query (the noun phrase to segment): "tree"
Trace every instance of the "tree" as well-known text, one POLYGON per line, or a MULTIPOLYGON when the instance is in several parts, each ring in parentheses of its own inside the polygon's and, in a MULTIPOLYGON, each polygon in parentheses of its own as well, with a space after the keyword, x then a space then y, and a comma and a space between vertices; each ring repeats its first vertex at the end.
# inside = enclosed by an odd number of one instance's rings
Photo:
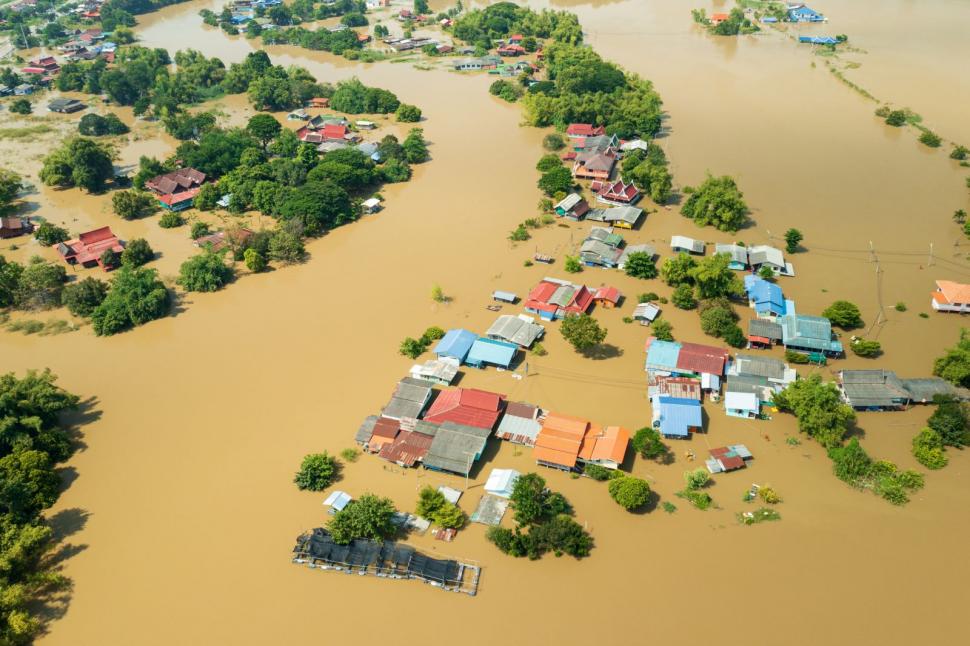
POLYGON ((671 302, 678 308, 687 310, 692 309, 697 306, 697 301, 694 295, 694 288, 689 284, 679 284, 671 296, 671 302))
POLYGON ((957 345, 947 350, 945 355, 936 359, 934 363, 933 374, 961 387, 970 387, 970 336, 965 329, 961 329, 960 338, 957 345))
POLYGON ((142 238, 138 238, 128 242, 124 250, 121 255, 121 262, 125 265, 135 267, 139 267, 149 262, 154 259, 154 251, 146 240, 142 238))
POLYGON ((104 300, 109 290, 109 285, 102 281, 91 277, 87 277, 77 282, 65 285, 61 293, 61 302, 74 316, 89 317, 93 312, 104 300))
POLYGON ((554 151, 558 151, 564 148, 566 144, 564 139, 560 134, 552 133, 545 136, 543 140, 543 147, 547 150, 554 151))
POLYGON ((264 151, 267 149, 268 144, 280 134, 282 127, 278 120, 271 115, 266 113, 257 113, 250 118, 246 127, 247 132, 260 142, 264 151))
POLYGON ((536 165, 536 169, 542 174, 563 166, 562 161, 558 155, 554 154, 545 154, 536 165))
POLYGON ((624 476, 610 481, 608 485, 608 491, 612 499, 626 509, 631 510, 637 509, 642 507, 649 501, 651 492, 649 485, 645 480, 629 476, 624 476))
POLYGON ((244 251, 244 261, 247 268, 254 273, 259 273, 265 270, 267 265, 265 257, 256 249, 252 248, 249 248, 244 251))
POLYGON ((56 226, 49 222, 42 222, 35 231, 35 237, 42 246, 51 246, 58 243, 66 241, 70 237, 66 229, 56 226))
POLYGON ((138 268, 123 265, 114 275, 107 295, 91 314, 92 327, 96 334, 102 336, 111 335, 165 316, 169 310, 170 296, 168 291, 158 278, 155 270, 142 267, 138 268))
POLYGON ((395 113, 395 117, 398 122, 407 123, 416 123, 420 121, 422 117, 422 111, 416 106, 402 103, 397 109, 395 113))
POLYGON ((578 256, 571 256, 567 255, 564 260, 564 270, 568 273, 580 273, 583 269, 582 264, 578 256))
POLYGON ((924 428, 912 439, 912 454, 920 464, 930 469, 934 470, 942 468, 949 462, 944 450, 944 444, 941 436, 937 432, 930 428, 924 428))
POLYGON ((306 258, 306 253, 303 242, 299 235, 285 228, 281 228, 273 232, 269 240, 268 251, 268 257, 273 260, 285 263, 294 263, 301 262, 306 258))
POLYGON ((968 413, 965 405, 951 395, 938 395, 933 399, 936 409, 927 422, 928 426, 939 434, 945 446, 963 447, 970 444, 970 434, 968 434, 968 413))
POLYGON ((699 468, 692 471, 685 471, 683 475, 687 489, 690 491, 696 491, 706 486, 710 480, 710 473, 704 468, 699 468))
POLYGON ((4 168, 0 168, 0 216, 5 215, 12 211, 12 204, 23 188, 23 181, 20 175, 13 171, 4 168))
POLYGON ((562 165, 545 173, 539 179, 537 184, 539 189, 549 196, 553 196, 562 192, 569 192, 573 186, 573 180, 571 172, 562 165))
POLYGON ((306 184, 298 191, 291 192, 279 207, 279 216, 282 220, 299 222, 307 235, 317 235, 333 228, 338 225, 352 221, 356 218, 356 211, 352 206, 350 198, 346 191, 330 181, 313 181, 306 184))
POLYGON ((417 128, 412 128, 402 144, 401 143, 406 160, 410 163, 420 163, 426 161, 429 156, 427 144, 423 137, 423 129, 417 128))
POLYGON ((381 174, 386 182, 391 183, 395 183, 407 181, 411 175, 411 170, 406 161, 391 157, 384 163, 380 169, 381 174))
POLYGON ((392 519, 395 509, 390 499, 378 497, 372 494, 364 494, 357 500, 350 503, 342 510, 338 511, 328 526, 333 541, 338 544, 347 544, 356 539, 382 540, 394 535, 395 529, 392 519))
POLYGON ((560 327, 563 337, 579 352, 586 352, 601 344, 607 336, 607 328, 601 328, 595 319, 585 313, 577 315, 570 315, 562 320, 560 327))
POLYGON ((634 449, 641 457, 651 459, 657 459, 667 455, 669 449, 662 441, 660 433, 655 429, 651 427, 643 427, 635 432, 631 442, 634 449))
POLYGON ((427 344, 422 343, 420 340, 410 337, 406 337, 401 343, 399 347, 399 353, 411 359, 415 359, 423 353, 427 348, 427 344))
POLYGON ((200 238, 210 234, 210 229, 208 224, 203 221, 194 221, 190 229, 190 239, 197 240, 200 238))
POLYGON ((116 135, 125 134, 129 132, 128 126, 118 118, 116 114, 110 113, 105 116, 90 113, 83 116, 78 123, 78 133, 85 136, 93 136, 116 135))
POLYGON ((185 222, 184 218, 179 213, 173 212, 167 212, 163 214, 158 223, 161 228, 176 228, 183 225, 185 222))
POLYGON ((425 486, 419 493, 419 497, 415 514, 429 520, 442 527, 456 529, 462 527, 466 520, 464 512, 454 504, 447 501, 441 492, 430 486, 425 486))
POLYGON ((797 252, 801 241, 803 240, 803 234, 798 229, 792 228, 785 232, 784 236, 786 243, 786 249, 787 253, 792 254, 797 252))
POLYGON ((723 231, 735 232, 746 223, 748 208, 735 181, 729 176, 714 177, 709 175, 698 188, 686 187, 683 191, 689 195, 681 211, 682 215, 692 219, 700 225, 712 225, 723 231))
POLYGON ((75 138, 68 141, 45 157, 39 176, 44 185, 64 187, 79 187, 91 192, 103 191, 107 180, 114 176, 110 150, 98 143, 87 138, 75 138))
POLYGON ((842 300, 837 300, 830 306, 823 311, 822 315, 830 320, 833 325, 836 325, 844 329, 851 329, 864 326, 858 306, 848 301, 842 300))
POLYGON ((233 279, 234 271, 231 267, 226 265, 221 254, 210 251, 204 251, 182 263, 177 283, 187 291, 214 292, 221 288, 233 279))
POLYGON ((703 259, 690 271, 690 275, 697 288, 700 298, 706 299, 724 296, 740 296, 743 292, 743 286, 729 265, 731 257, 727 254, 717 254, 703 259))
POLYGON ((498 97, 510 103, 516 102, 524 93, 522 87, 515 83, 504 79, 500 79, 492 83, 489 88, 490 94, 498 97))
POLYGON ((862 339, 858 339, 852 340, 849 346, 852 352, 859 357, 869 358, 878 356, 882 353, 881 349, 881 345, 878 341, 862 339))
POLYGON ((17 99, 10 103, 9 111, 14 114, 26 115, 32 113, 32 103, 27 99, 22 97, 17 99))
POLYGON ((158 207, 156 199, 150 194, 139 190, 127 190, 117 192, 112 195, 112 205, 114 213, 125 220, 130 220, 150 215, 156 211, 158 207))
POLYGON ((222 196, 222 192, 216 183, 207 183, 202 185, 193 200, 193 207, 203 211, 209 211, 216 208, 222 196))
POLYGON ((840 394, 836 386, 830 382, 822 382, 821 376, 816 373, 790 384, 781 392, 776 394, 774 399, 781 411, 794 413, 799 423, 799 430, 813 438, 826 448, 838 447, 855 418, 854 410, 842 402, 840 394))
POLYGON ((828 453, 833 462, 833 469, 836 476, 845 482, 854 486, 859 486, 869 476, 873 466, 873 461, 860 445, 857 438, 853 438, 844 446, 834 445, 829 448, 828 453))
POLYGON ((425 15, 430 13, 430 9, 427 0, 414 0, 413 6, 414 8, 414 12, 419 15, 425 15))
POLYGON ((330 486, 338 476, 340 465, 336 458, 325 452, 305 456, 297 473, 294 478, 294 482, 300 490, 321 491, 330 486))
POLYGON ((693 284, 694 280, 692 274, 692 270, 696 268, 697 264, 696 259, 681 251, 678 255, 672 258, 667 258, 662 265, 660 272, 663 279, 668 285, 677 286, 684 284, 693 284))
POLYGON ((99 258, 101 266, 108 270, 116 268, 121 264, 121 256, 112 249, 106 249, 99 258))
POLYGON ((658 270, 653 255, 648 252, 631 252, 627 257, 624 268, 626 275, 637 278, 644 279, 652 279, 658 277, 658 270))
POLYGON ((718 299, 712 302, 706 303, 700 314, 701 327, 704 333, 716 337, 723 337, 732 327, 736 327, 737 315, 726 301, 718 299))
POLYGON ((675 341, 672 332, 673 327, 666 319, 655 319, 651 326, 653 336, 659 340, 666 341, 675 341))
POLYGON ((723 335, 724 341, 733 347, 738 348, 743 348, 747 346, 748 340, 743 331, 737 324, 734 324, 725 331, 723 335))
POLYGON ((928 130, 923 129, 918 139, 920 143, 932 148, 940 147, 942 143, 942 138, 938 135, 928 130))

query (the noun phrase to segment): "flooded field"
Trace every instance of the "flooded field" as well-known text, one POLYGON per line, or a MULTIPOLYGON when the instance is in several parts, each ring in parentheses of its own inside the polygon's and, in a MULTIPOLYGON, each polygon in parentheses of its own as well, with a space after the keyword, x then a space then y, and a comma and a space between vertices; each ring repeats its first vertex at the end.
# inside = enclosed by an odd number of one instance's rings
MULTIPOLYGON (((756 456, 749 470, 719 476, 710 493, 721 508, 700 513, 673 496, 689 467, 679 443, 673 465, 627 461, 677 513, 628 514, 610 500, 603 484, 544 471, 550 486, 566 494, 597 543, 590 559, 515 560, 501 555, 473 525, 448 545, 425 537, 412 540, 425 551, 477 560, 485 569, 477 598, 443 593, 426 586, 311 571, 288 563, 294 537, 325 521, 323 495, 298 492, 291 479, 304 453, 347 448, 362 418, 378 410, 412 362, 396 354, 400 340, 433 325, 484 330, 495 316, 484 308, 495 288, 523 294, 544 275, 564 277, 561 267, 522 266, 537 249, 560 258, 582 240, 589 224, 546 227, 515 247, 505 237, 516 224, 534 215, 541 131, 519 127, 520 109, 487 95, 491 78, 389 63, 360 64, 292 47, 270 47, 274 63, 303 65, 324 82, 357 76, 423 108, 432 157, 408 183, 385 187, 386 210, 309 244, 310 262, 241 280, 219 293, 187 295, 175 315, 108 340, 87 331, 43 339, 2 333, 2 370, 50 366, 65 387, 91 400, 96 419, 84 427, 84 447, 68 465, 73 481, 51 513, 64 540, 75 547, 63 570, 75 583, 68 606, 50 609, 48 644, 288 644, 322 637, 345 644, 418 643, 437 638, 468 644, 582 644, 606 635, 626 641, 695 644, 712 638, 727 644, 933 644, 952 639, 963 620, 957 600, 970 570, 963 551, 970 486, 967 455, 951 450, 949 467, 927 475, 926 487, 903 509, 842 484, 819 446, 784 442, 797 428, 789 415, 760 423, 727 418, 719 407, 705 403, 709 430, 688 445, 701 457, 708 447, 743 441, 756 456), (750 483, 770 484, 784 497, 781 522, 743 528, 734 520, 750 483), (435 283, 453 300, 437 305, 429 296, 435 283)), ((654 241, 666 257, 666 239, 677 233, 716 241, 775 242, 792 225, 804 231, 807 252, 791 256, 797 275, 780 283, 802 311, 816 313, 839 297, 858 302, 868 325, 885 313, 872 335, 884 344, 881 365, 908 377, 928 375, 934 357, 955 340, 962 320, 935 314, 923 320, 934 278, 964 280, 970 275, 965 240, 949 214, 967 206, 966 170, 872 116, 875 105, 835 79, 812 53, 778 34, 717 40, 696 29, 683 2, 551 3, 577 12, 598 52, 655 82, 669 112, 664 146, 679 187, 699 182, 706 172, 735 175, 753 211, 753 225, 734 236, 696 227, 674 209, 652 212, 627 243, 654 241)), ((955 107, 970 85, 959 59, 959 31, 938 23, 957 2, 829 3, 830 28, 868 51, 855 80, 877 95, 914 108, 944 137, 970 139, 955 107), (935 36, 914 46, 906 22, 892 20, 899 5, 935 36), (950 91, 922 89, 920 73, 947 80, 950 91), (912 71, 893 79, 893 61, 912 71)), ((545 357, 530 356, 527 376, 468 369, 461 383, 632 430, 649 423, 642 350, 648 329, 621 322, 629 306, 594 313, 610 331, 603 359, 581 358, 548 326, 545 357)), ((110 223, 124 237, 145 236, 162 254, 160 272, 172 274, 191 251, 184 230, 164 231, 152 220, 127 223, 112 217, 108 200, 43 188, 36 199, 47 217, 59 222, 110 223)), ((229 62, 241 60, 253 44, 203 26, 196 12, 222 2, 202 0, 141 18, 142 44, 177 50, 191 47, 229 62)), ((430 483, 464 488, 464 479, 396 469, 367 456, 346 468, 339 489, 389 495, 401 509, 412 509, 420 486, 430 483)), ((908 446, 930 411, 915 409, 904 413, 860 415, 863 443, 872 454, 914 468, 908 446)), ((491 466, 532 470, 530 453, 504 444, 484 460, 460 506, 471 512, 491 466)), ((590 285, 614 284, 632 301, 639 292, 671 293, 660 281, 634 281, 617 272, 588 269, 575 279, 590 285)), ((174 141, 130 137, 120 160, 133 165, 141 154, 167 154, 174 141)), ((695 312, 664 310, 678 340, 704 341, 695 312)), ((822 370, 874 365, 852 356, 822 370)), ((223 100, 229 115, 246 109, 239 96, 223 100)))

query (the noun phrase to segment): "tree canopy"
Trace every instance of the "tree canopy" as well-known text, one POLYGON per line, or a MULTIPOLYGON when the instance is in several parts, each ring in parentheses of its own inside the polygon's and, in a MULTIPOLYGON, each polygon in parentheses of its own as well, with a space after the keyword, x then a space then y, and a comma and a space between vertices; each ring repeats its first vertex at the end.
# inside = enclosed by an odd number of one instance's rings
POLYGON ((862 327, 863 322, 859 308, 854 304, 848 301, 842 300, 837 300, 822 312, 822 316, 828 318, 833 324, 845 329, 851 329, 862 327))
POLYGON ((737 232, 747 221, 748 208, 734 179, 728 176, 714 177, 709 175, 699 187, 686 187, 683 191, 689 195, 681 210, 682 215, 692 219, 701 226, 711 225, 722 231, 737 232))
POLYGON ((936 359, 934 363, 933 374, 962 387, 970 387, 970 336, 965 328, 960 331, 960 338, 955 346, 948 349, 943 356, 936 359))
POLYGON ((564 338, 573 346, 576 351, 583 352, 587 351, 602 343, 606 339, 607 330, 601 327, 596 320, 587 314, 569 315, 560 322, 560 330, 564 338))
POLYGON ((114 176, 111 151, 93 140, 79 137, 67 141, 44 158, 42 167, 39 175, 42 182, 46 185, 66 188, 73 187, 83 188, 89 192, 98 192, 104 189, 107 181, 114 176))
POLYGON ((372 494, 364 494, 357 500, 350 503, 342 510, 338 511, 328 525, 328 529, 334 542, 338 544, 347 544, 356 539, 364 539, 383 540, 393 535, 396 529, 391 520, 395 509, 390 499, 376 496, 372 494))
POLYGON ((798 420, 800 430, 818 441, 823 447, 830 448, 840 446, 850 426, 855 420, 855 414, 851 408, 843 402, 835 383, 823 382, 820 375, 813 374, 790 384, 782 391, 775 395, 775 402, 782 411, 793 413, 798 420))
POLYGON ((294 478, 294 482, 300 490, 321 491, 330 486, 338 476, 340 464, 335 458, 325 452, 305 456, 297 473, 294 478))
POLYGON ((624 476, 609 481, 608 486, 608 492, 615 502, 628 510, 633 510, 638 509, 646 505, 650 498, 651 492, 649 485, 646 480, 630 476, 624 476))

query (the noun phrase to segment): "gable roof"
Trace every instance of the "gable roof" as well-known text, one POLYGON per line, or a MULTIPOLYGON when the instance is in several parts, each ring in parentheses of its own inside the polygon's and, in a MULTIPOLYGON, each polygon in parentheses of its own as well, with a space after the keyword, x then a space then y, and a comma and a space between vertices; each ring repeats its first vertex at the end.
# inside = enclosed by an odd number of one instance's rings
POLYGON ((655 400, 660 409, 659 421, 661 433, 666 436, 689 437, 689 428, 700 428, 702 424, 702 409, 698 400, 659 396, 655 400))
POLYGON ((504 341, 483 337, 477 339, 472 345, 466 358, 466 363, 473 366, 488 364, 508 368, 514 359, 518 351, 517 345, 504 341))
POLYGON ((458 328, 449 330, 442 339, 438 342, 433 350, 435 354, 441 356, 454 357, 460 361, 464 361, 476 339, 478 338, 476 334, 470 331, 458 328))
POLYGON ((875 369, 877 370, 845 370, 840 373, 841 384, 845 397, 849 404, 855 407, 888 407, 904 405, 910 401, 911 395, 893 371, 875 369))
POLYGON ((524 317, 509 315, 500 315, 487 331, 485 336, 501 339, 525 347, 531 346, 533 342, 544 334, 544 328, 540 325, 534 323, 524 317))
POLYGON ((729 352, 723 349, 694 343, 682 343, 677 359, 677 368, 681 370, 688 370, 692 372, 705 373, 716 375, 723 375, 729 352))
POLYGON ((519 443, 533 445, 543 425, 538 420, 541 411, 534 405, 518 402, 508 402, 505 412, 494 434, 499 438, 519 443))
POLYGON ((785 378, 786 368, 786 363, 774 358, 747 354, 737 354, 731 368, 731 373, 740 376, 756 376, 769 378, 779 380, 785 378))
POLYGON ((536 460, 570 468, 575 466, 583 440, 590 425, 590 421, 557 413, 548 413, 535 441, 534 456, 536 460))
POLYGON ((157 176, 146 182, 146 186, 150 189, 162 195, 166 195, 190 189, 199 186, 206 180, 206 174, 193 168, 181 168, 171 172, 157 176))
POLYGON ((965 304, 970 303, 970 285, 959 283, 953 281, 939 280, 936 283, 938 289, 945 298, 948 303, 960 303, 965 304))
POLYGON ((783 336, 782 326, 778 323, 762 319, 751 319, 748 326, 749 332, 749 336, 755 336, 777 341, 781 341, 783 336))
POLYGON ((599 208, 590 210, 587 216, 590 220, 606 222, 623 222, 628 224, 632 227, 637 223, 642 215, 643 210, 637 207, 629 206, 617 206, 604 209, 599 208))
POLYGON ((609 461, 619 464, 623 462, 631 434, 628 429, 617 426, 611 426, 601 429, 597 426, 589 425, 580 448, 578 457, 583 460, 592 462, 609 461))
POLYGON ((449 421, 442 423, 433 439, 423 460, 423 464, 428 467, 465 475, 470 472, 473 463, 480 455, 484 449, 491 430, 449 421))
POLYGON ((676 249, 686 249, 694 253, 703 254, 705 250, 705 241, 693 239, 685 236, 675 235, 671 237, 670 247, 676 249))
POLYGON ((744 265, 748 265, 748 252, 747 248, 736 244, 729 244, 717 243, 715 246, 715 254, 725 254, 730 256, 732 262, 739 263, 744 265))
POLYGON ((604 132, 604 127, 594 127, 592 124, 574 123, 568 126, 566 132, 568 136, 582 136, 584 137, 600 135, 604 132))
POLYGON ((787 314, 779 319, 782 329, 783 341, 786 346, 790 344, 815 350, 832 351, 842 351, 841 342, 832 340, 831 323, 828 318, 799 314, 787 314))
POLYGON ((765 245, 758 245, 748 248, 748 254, 750 265, 770 264, 781 268, 785 268, 784 256, 781 250, 765 245))
POLYGON ((424 420, 442 423, 447 421, 484 428, 491 430, 501 414, 504 396, 486 391, 474 389, 457 388, 440 392, 438 396, 424 416, 424 420))

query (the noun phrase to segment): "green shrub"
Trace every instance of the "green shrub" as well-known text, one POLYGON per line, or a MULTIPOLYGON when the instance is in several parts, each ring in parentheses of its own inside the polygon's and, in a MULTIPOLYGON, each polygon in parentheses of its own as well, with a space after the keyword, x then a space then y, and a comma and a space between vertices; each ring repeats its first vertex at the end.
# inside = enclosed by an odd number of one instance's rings
POLYGON ((179 213, 171 212, 165 212, 159 220, 159 226, 163 228, 175 228, 183 225, 185 221, 179 213))
POLYGON ((651 492, 649 485, 645 480, 629 476, 624 476, 610 480, 608 487, 608 491, 611 497, 618 504, 628 510, 633 510, 638 509, 646 505, 650 498, 651 492))
POLYGON ((584 468, 584 474, 593 479, 599 481, 610 480, 613 471, 603 466, 592 464, 587 464, 584 468))
POLYGON ((310 454, 304 457, 299 470, 293 480, 300 490, 321 491, 330 486, 338 476, 340 464, 337 460, 325 451, 317 454, 310 454))
POLYGON ((923 130, 919 138, 920 143, 932 148, 940 147, 942 140, 938 135, 928 130, 923 130))
POLYGON ((945 453, 943 441, 939 433, 930 428, 924 428, 913 438, 912 445, 912 454, 921 465, 933 470, 940 469, 947 465, 948 459, 945 453))

